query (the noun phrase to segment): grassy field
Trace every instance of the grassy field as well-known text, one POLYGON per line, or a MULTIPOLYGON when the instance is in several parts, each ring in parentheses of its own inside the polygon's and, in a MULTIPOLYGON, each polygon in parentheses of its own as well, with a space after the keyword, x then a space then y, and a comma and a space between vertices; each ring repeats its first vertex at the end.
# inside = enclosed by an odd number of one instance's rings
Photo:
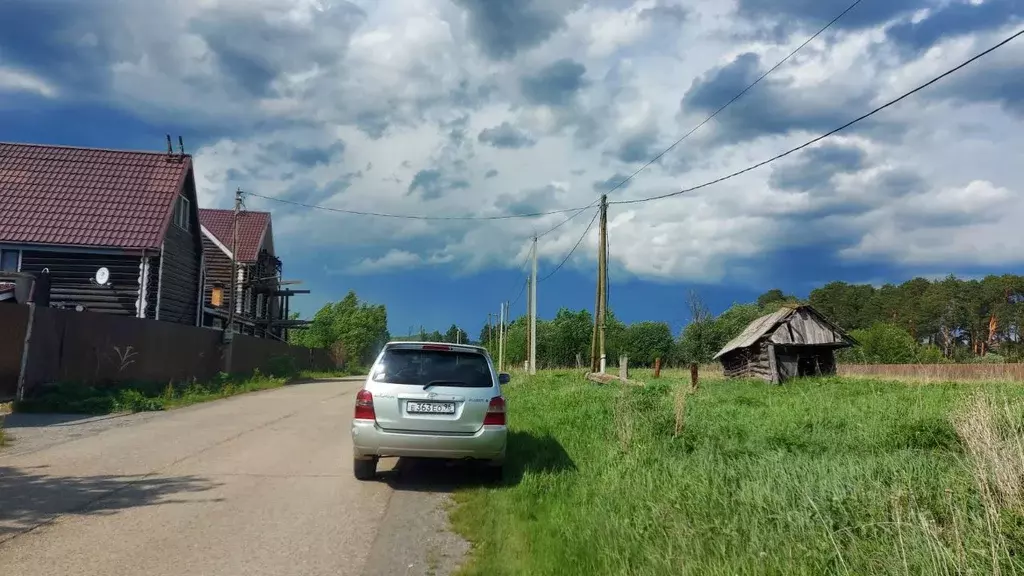
POLYGON ((475 546, 465 574, 609 574, 1024 574, 1024 516, 1020 502, 1024 464, 1021 403, 1024 393, 1018 387, 981 384, 933 384, 914 386, 882 381, 839 378, 802 381, 775 388, 758 382, 704 381, 696 394, 677 395, 682 379, 664 378, 642 387, 597 386, 567 372, 517 378, 507 389, 511 435, 505 485, 467 489, 457 494, 452 523, 475 546), (683 427, 677 436, 677 409, 681 409, 683 427))

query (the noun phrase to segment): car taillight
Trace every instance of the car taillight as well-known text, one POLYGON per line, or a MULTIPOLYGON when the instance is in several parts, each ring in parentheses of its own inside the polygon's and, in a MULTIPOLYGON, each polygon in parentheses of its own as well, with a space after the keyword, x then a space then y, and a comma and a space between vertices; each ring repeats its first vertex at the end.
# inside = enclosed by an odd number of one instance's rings
POLYGON ((506 425, 506 406, 504 398, 500 396, 491 399, 484 421, 484 425, 498 425, 502 426, 506 425))
POLYGON ((357 394, 355 404, 355 409, 354 418, 357 420, 375 420, 375 410, 374 410, 372 393, 365 389, 361 389, 357 394))

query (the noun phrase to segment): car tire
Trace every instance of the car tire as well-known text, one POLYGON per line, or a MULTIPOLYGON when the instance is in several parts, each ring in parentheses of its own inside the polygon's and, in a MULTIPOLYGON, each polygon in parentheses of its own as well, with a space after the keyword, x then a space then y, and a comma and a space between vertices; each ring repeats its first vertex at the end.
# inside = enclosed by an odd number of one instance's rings
POLYGON ((355 478, 359 480, 371 480, 375 478, 378 459, 376 458, 372 458, 368 459, 353 459, 353 470, 355 478))

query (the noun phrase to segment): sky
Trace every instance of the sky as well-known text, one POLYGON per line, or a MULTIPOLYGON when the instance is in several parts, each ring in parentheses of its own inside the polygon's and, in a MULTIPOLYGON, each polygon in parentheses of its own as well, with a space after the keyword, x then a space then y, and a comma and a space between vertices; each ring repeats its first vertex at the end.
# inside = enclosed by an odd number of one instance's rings
MULTIPOLYGON (((276 248, 288 279, 301 279, 312 293, 292 300, 305 317, 353 289, 363 300, 387 305, 392 334, 459 324, 474 336, 503 300, 514 301, 513 315, 526 311, 522 288, 530 238, 564 221, 566 214, 516 219, 464 221, 412 220, 349 215, 269 200, 259 196, 339 209, 431 216, 492 216, 585 207, 663 151, 846 8, 852 0, 175 0, 0 0, 0 141, 162 151, 168 132, 193 154, 201 206, 228 208, 237 187, 248 192, 247 209, 272 211, 276 248)), ((1024 142, 1024 39, 1020 39, 903 102, 806 150, 729 180, 669 199, 609 207, 610 307, 624 321, 662 320, 678 330, 687 322, 686 295, 694 289, 715 313, 775 287, 799 296, 831 280, 880 284, 920 277, 1017 273, 1024 262, 1024 185, 1018 163, 1024 142)), ((732 105, 609 196, 610 201, 637 199, 688 188, 755 164, 837 127, 951 68, 1024 27, 1022 0, 865 0, 732 105)), ((565 265, 538 286, 539 316, 594 306, 597 237, 590 210, 539 240, 539 276, 548 276, 583 237, 565 265)))

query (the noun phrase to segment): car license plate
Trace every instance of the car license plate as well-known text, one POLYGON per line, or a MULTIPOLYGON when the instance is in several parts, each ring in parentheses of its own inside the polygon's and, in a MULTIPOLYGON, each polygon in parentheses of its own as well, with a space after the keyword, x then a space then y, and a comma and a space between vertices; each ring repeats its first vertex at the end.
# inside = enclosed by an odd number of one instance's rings
POLYGON ((408 413, 437 414, 454 414, 455 410, 455 404, 450 402, 419 402, 411 401, 406 404, 408 413))

